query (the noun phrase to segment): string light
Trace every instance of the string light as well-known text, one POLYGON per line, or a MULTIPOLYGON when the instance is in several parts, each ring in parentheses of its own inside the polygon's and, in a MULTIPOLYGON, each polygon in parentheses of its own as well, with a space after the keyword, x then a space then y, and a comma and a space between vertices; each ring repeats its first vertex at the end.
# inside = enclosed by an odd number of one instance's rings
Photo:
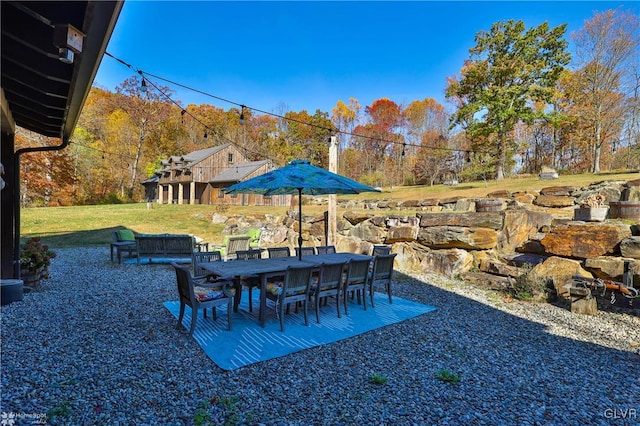
POLYGON ((242 125, 244 125, 245 124, 244 111, 245 106, 243 105, 241 105, 241 110, 239 119, 239 123, 242 125))
MULTIPOLYGON (((166 99, 182 108, 179 104, 172 99, 148 79, 149 76, 173 85, 237 106, 241 108, 240 119, 240 124, 245 124, 244 113, 244 109, 246 109, 292 122, 348 136, 366 139, 377 142, 396 144, 402 143, 404 146, 408 146, 427 149, 457 152, 469 152, 468 150, 433 146, 428 146, 411 143, 395 141, 367 135, 354 133, 327 127, 266 111, 254 107, 250 107, 243 104, 208 93, 146 71, 136 69, 131 65, 107 52, 105 54, 141 75, 143 78, 147 78, 147 82, 159 91, 166 99)), ((182 109, 182 114, 187 113, 207 129, 207 126, 191 114, 182 109)), ((472 152, 487 152, 485 151, 474 151, 472 152)), ((231 143, 235 143, 227 139, 231 143)))

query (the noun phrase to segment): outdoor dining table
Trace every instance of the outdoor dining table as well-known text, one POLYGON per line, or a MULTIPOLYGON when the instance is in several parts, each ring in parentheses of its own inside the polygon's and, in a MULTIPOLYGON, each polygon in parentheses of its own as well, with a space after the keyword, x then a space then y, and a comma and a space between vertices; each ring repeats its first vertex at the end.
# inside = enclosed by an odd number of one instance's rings
POLYGON ((233 260, 222 262, 210 262, 199 264, 202 268, 216 275, 228 277, 240 277, 250 275, 257 275, 260 279, 260 305, 259 318, 261 327, 265 327, 266 319, 266 295, 267 275, 280 272, 284 275, 289 266, 305 266, 318 267, 324 263, 337 263, 348 262, 351 260, 371 260, 372 256, 346 252, 316 255, 303 255, 301 260, 296 256, 273 258, 238 260, 233 260))

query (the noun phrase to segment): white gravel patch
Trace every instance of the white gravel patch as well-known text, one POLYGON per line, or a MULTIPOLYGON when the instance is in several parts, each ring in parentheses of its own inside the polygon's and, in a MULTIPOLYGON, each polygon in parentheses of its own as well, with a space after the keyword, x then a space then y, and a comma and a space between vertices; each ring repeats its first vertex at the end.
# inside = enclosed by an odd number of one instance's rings
POLYGON ((352 338, 227 372, 217 367, 163 306, 162 302, 177 299, 174 271, 167 265, 112 265, 107 248, 59 249, 51 267, 51 278, 21 301, 2 307, 1 376, 1 420, 13 420, 16 425, 45 421, 49 424, 80 425, 172 425, 195 424, 302 425, 640 425, 640 315, 632 311, 601 311, 595 316, 574 315, 565 308, 549 304, 507 302, 497 294, 442 277, 398 274, 394 289, 397 296, 436 306, 439 310, 352 338), (452 384, 441 380, 444 370, 460 381, 452 384), (381 378, 384 383, 374 383, 373 377, 381 378))

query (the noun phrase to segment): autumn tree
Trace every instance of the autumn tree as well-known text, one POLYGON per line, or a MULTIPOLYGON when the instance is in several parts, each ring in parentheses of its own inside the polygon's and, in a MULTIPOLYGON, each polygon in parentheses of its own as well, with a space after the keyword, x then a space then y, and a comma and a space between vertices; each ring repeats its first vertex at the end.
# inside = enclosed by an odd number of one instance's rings
POLYGON ((431 97, 426 99, 413 101, 404 110, 405 124, 408 144, 405 148, 405 155, 409 170, 413 170, 418 182, 429 181, 432 185, 446 170, 452 168, 447 164, 452 152, 448 147, 449 115, 444 107, 431 97))
MULTIPOLYGON (((404 121, 404 116, 400 106, 388 98, 380 98, 365 108, 365 112, 367 123, 354 127, 354 134, 361 135, 353 138, 352 149, 359 151, 364 158, 364 166, 366 173, 371 174, 377 170, 384 169, 388 157, 400 157, 404 140, 402 133, 404 121)), ((392 181, 395 176, 386 175, 387 179, 392 181)))
MULTIPOLYGON (((135 76, 126 80, 116 88, 116 93, 121 95, 117 100, 122 109, 129 115, 131 122, 136 128, 136 133, 130 154, 132 160, 128 167, 130 171, 130 177, 126 194, 131 198, 142 168, 140 166, 144 145, 152 133, 162 122, 166 121, 171 113, 172 109, 166 98, 173 94, 172 90, 167 87, 157 87, 147 84, 145 90, 143 90, 140 79, 135 76)), ((121 135, 125 137, 120 140, 121 145, 128 145, 127 135, 121 135)))
POLYGON ((329 139, 334 129, 333 123, 328 119, 328 114, 319 110, 313 115, 309 115, 305 109, 299 112, 289 112, 284 115, 288 122, 286 132, 283 136, 289 145, 293 158, 306 158, 313 164, 319 167, 328 168, 328 151, 329 139))
POLYGON ((640 54, 640 18, 632 13, 619 10, 609 10, 601 13, 596 13, 593 18, 585 22, 584 27, 573 36, 576 49, 576 61, 577 65, 575 98, 576 106, 574 113, 589 129, 590 145, 594 152, 592 172, 596 173, 600 172, 600 162, 603 146, 617 140, 624 123, 625 94, 633 90, 633 79, 628 85, 635 62, 640 54))
POLYGON ((532 108, 533 102, 551 102, 555 84, 563 68, 571 59, 566 49, 567 43, 562 38, 565 32, 566 24, 550 29, 547 23, 526 30, 523 21, 496 22, 489 32, 481 31, 475 36, 476 46, 470 49, 470 59, 465 62, 460 79, 449 79, 449 85, 446 89, 446 97, 463 99, 462 107, 453 114, 452 125, 472 120, 466 130, 471 138, 482 138, 490 143, 496 160, 496 179, 504 179, 507 161, 516 151, 510 136, 518 121, 530 122, 545 113, 532 108))
MULTIPOLYGON (((68 154, 68 150, 59 150, 32 152, 28 152, 21 155, 20 167, 21 187, 21 203, 22 207, 33 206, 66 205, 71 204, 73 194, 74 182, 73 170, 71 166, 72 161, 68 154)), ((59 140, 37 134, 21 128, 17 128, 15 144, 17 148, 55 146, 60 144, 59 140)))
MULTIPOLYGON (((357 99, 350 97, 348 106, 340 99, 332 110, 332 122, 337 129, 348 134, 353 133, 353 130, 357 124, 359 119, 361 107, 357 99)), ((340 133, 337 135, 338 139, 338 172, 344 174, 346 169, 345 163, 342 159, 341 152, 348 146, 351 139, 351 136, 340 133)))

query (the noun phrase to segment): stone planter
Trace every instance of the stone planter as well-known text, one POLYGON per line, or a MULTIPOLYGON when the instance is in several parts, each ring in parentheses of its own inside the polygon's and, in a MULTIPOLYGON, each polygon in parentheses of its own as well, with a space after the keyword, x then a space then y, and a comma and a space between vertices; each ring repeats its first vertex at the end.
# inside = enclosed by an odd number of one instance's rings
POLYGON ((597 222, 601 222, 607 219, 609 208, 607 207, 581 207, 574 210, 574 220, 578 221, 597 222))

